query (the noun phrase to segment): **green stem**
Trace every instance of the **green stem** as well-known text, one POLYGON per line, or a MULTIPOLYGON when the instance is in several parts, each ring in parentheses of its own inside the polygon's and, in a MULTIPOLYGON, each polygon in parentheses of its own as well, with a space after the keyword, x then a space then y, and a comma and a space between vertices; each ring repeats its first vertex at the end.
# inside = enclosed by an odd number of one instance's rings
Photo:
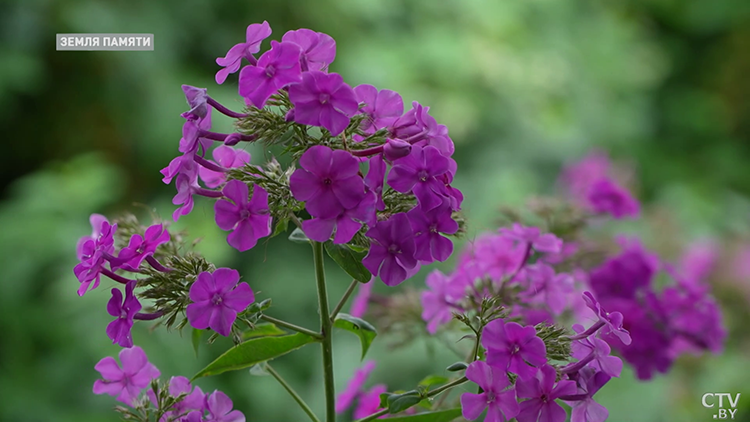
MULTIPOLYGON (((438 388, 432 390, 423 396, 425 398, 429 398, 437 395, 449 389, 464 383, 469 380, 465 377, 460 378, 438 388)), ((384 409, 367 417, 359 419, 353 422, 369 422, 389 413, 389 409, 384 409)))
POLYGON ((329 316, 329 307, 326 286, 324 263, 323 247, 322 243, 313 241, 312 243, 319 303, 319 310, 321 322, 322 346, 324 381, 326 404, 326 422, 335 422, 336 418, 335 409, 335 391, 333 369, 332 340, 332 322, 329 316))
POLYGON ((274 318, 264 314, 261 314, 260 319, 261 319, 279 326, 301 333, 305 334, 314 338, 318 340, 322 340, 323 336, 319 333, 296 325, 285 321, 274 318))
POLYGON ((353 280, 340 300, 331 313, 330 318, 332 322, 341 310, 348 300, 356 288, 359 283, 357 280, 353 280))
POLYGON ((293 388, 268 364, 266 364, 265 368, 286 390, 299 405, 304 412, 308 415, 313 422, 320 422, 320 421, 310 408, 293 388))

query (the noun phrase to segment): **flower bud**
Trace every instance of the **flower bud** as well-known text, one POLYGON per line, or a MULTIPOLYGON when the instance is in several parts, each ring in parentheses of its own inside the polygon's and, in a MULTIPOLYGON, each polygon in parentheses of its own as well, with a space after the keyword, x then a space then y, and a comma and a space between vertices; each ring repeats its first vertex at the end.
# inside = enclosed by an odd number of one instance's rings
POLYGON ((285 120, 286 122, 290 122, 294 121, 295 114, 295 110, 294 109, 290 109, 285 116, 285 120))
POLYGON ((411 151, 412 145, 404 141, 396 139, 388 139, 387 143, 384 146, 384 154, 385 158, 391 161, 407 156, 411 151))
POLYGON ((240 142, 241 138, 241 134, 235 132, 230 134, 226 137, 224 141, 224 145, 229 146, 233 146, 240 142))

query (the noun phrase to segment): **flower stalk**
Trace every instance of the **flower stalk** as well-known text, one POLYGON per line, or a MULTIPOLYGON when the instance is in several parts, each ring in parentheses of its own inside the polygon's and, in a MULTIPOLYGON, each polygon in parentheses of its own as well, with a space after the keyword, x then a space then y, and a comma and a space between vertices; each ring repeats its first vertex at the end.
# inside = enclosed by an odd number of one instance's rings
POLYGON ((335 403, 335 390, 333 368, 332 337, 332 322, 329 316, 329 308, 324 267, 323 244, 320 242, 312 242, 314 263, 316 276, 316 281, 319 305, 319 311, 321 322, 322 348, 325 398, 326 406, 326 415, 325 422, 336 422, 335 403))

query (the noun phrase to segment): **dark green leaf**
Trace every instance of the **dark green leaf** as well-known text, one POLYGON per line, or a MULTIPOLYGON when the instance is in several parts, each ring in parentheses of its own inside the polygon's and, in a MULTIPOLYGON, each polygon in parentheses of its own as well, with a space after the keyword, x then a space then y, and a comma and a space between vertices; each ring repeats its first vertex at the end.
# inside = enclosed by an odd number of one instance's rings
POLYGON ((229 371, 244 369, 258 363, 263 362, 281 356, 299 348, 307 344, 316 341, 313 337, 300 333, 292 335, 275 337, 264 337, 248 340, 230 349, 196 374, 192 379, 219 374, 229 371))
POLYGON ((419 403, 422 399, 420 393, 416 390, 412 390, 406 393, 398 394, 393 394, 389 396, 387 400, 389 413, 393 414, 401 412, 419 403))
POLYGON ((275 226, 274 230, 271 236, 272 237, 274 237, 278 235, 287 231, 289 219, 283 219, 281 220, 277 220, 275 226))
POLYGON ((192 344, 195 354, 196 357, 198 357, 198 354, 200 342, 203 332, 203 330, 195 329, 195 327, 192 331, 192 344))
POLYGON ((383 393, 379 395, 380 399, 380 403, 379 407, 382 408, 387 408, 388 406, 388 400, 391 395, 394 395, 391 393, 383 393))
POLYGON ((446 368, 447 371, 452 372, 456 372, 464 370, 468 368, 468 364, 464 362, 457 362, 453 364, 446 368))
POLYGON ((334 322, 334 327, 349 331, 355 334, 360 338, 362 349, 362 358, 363 360, 369 348, 377 333, 374 327, 369 323, 363 319, 357 318, 345 313, 338 313, 334 322))
POLYGON ((288 238, 291 241, 295 243, 310 243, 310 240, 299 227, 292 232, 288 238))
POLYGON ((431 375, 424 378, 418 385, 423 387, 427 387, 436 386, 447 383, 449 380, 449 378, 443 376, 435 375, 431 375))
POLYGON ((461 408, 456 408, 452 409, 432 412, 428 412, 405 416, 395 417, 391 417, 387 419, 390 422, 450 422, 462 415, 461 408))
POLYGON ((288 333, 279 328, 275 324, 269 323, 261 323, 255 325, 255 329, 245 331, 242 335, 243 339, 248 339, 261 337, 276 336, 280 336, 288 333))
POLYGON ((338 245, 329 241, 324 244, 327 253, 345 272, 353 278, 362 283, 370 282, 372 275, 362 263, 362 259, 367 255, 364 253, 354 251, 345 245, 338 245))

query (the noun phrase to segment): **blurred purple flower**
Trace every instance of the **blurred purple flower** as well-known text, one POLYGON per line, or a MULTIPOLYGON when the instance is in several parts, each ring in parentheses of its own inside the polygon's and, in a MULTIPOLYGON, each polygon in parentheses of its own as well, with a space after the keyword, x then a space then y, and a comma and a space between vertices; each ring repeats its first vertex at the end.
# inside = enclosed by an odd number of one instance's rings
POLYGON ((117 363, 113 357, 104 357, 95 365, 95 369, 100 373, 103 379, 95 381, 93 388, 94 394, 107 394, 111 396, 116 396, 116 400, 132 406, 144 388, 148 386, 152 380, 160 377, 160 372, 153 364, 149 363, 146 355, 140 347, 134 346, 120 351, 119 358, 122 364, 122 369, 117 363))
MULTIPOLYGON (((383 384, 377 384, 367 391, 359 395, 358 403, 353 412, 353 418, 356 420, 367 417, 376 413, 380 410, 380 404, 381 402, 380 395, 387 392, 387 387, 383 384)), ((380 420, 387 416, 385 415, 379 417, 380 420)))
POLYGON ((360 318, 364 316, 367 311, 371 294, 372 287, 374 283, 374 276, 370 281, 366 283, 362 283, 358 284, 358 291, 352 302, 352 304, 349 313, 352 316, 360 318))
POLYGON ((498 229, 501 234, 511 239, 528 244, 539 252, 556 254, 560 252, 564 242, 551 233, 541 234, 540 228, 534 227, 526 227, 518 223, 514 223, 510 229, 505 227, 498 229))
POLYGON ((187 318, 193 328, 202 329, 210 328, 224 336, 229 336, 232 326, 238 313, 244 311, 254 300, 254 295, 248 284, 244 282, 238 285, 239 273, 235 270, 227 268, 218 268, 213 273, 205 272, 201 273, 190 288, 189 296, 192 303, 187 306, 186 311, 187 318))
POLYGON ((640 211, 640 207, 638 201, 627 191, 608 178, 604 178, 597 181, 591 185, 588 194, 589 205, 593 212, 598 213, 610 213, 614 218, 619 219, 626 217, 637 218, 640 211))
POLYGON ((335 409, 336 413, 343 413, 352 403, 357 396, 362 390, 363 386, 370 374, 374 369, 376 365, 375 361, 367 361, 361 368, 357 369, 344 390, 336 398, 336 402, 335 409))

